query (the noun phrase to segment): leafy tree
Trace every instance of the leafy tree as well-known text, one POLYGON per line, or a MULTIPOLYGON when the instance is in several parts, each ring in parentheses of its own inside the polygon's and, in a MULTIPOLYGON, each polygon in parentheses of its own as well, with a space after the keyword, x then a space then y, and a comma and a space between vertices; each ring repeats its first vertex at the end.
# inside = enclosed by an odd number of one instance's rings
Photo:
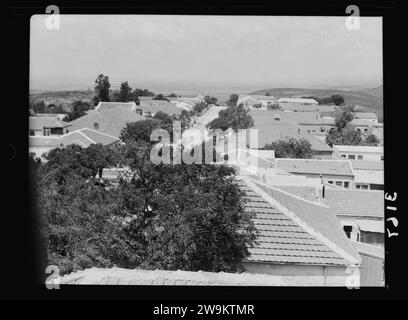
POLYGON ((281 139, 273 142, 264 146, 264 150, 275 150, 275 158, 311 158, 312 152, 311 145, 309 141, 303 138, 299 139, 291 138, 287 138, 285 139, 281 139))
POLYGON ((362 135, 359 131, 355 130, 355 127, 350 124, 347 124, 346 127, 340 130, 336 128, 330 131, 329 133, 326 137, 326 143, 331 146, 336 145, 360 145, 363 143, 363 139, 362 135))
POLYGON ((139 141, 138 145, 126 144, 129 160, 132 164, 131 169, 138 172, 134 176, 139 178, 128 181, 121 180, 120 192, 127 200, 123 211, 138 217, 131 222, 126 230, 133 244, 132 249, 143 262, 141 267, 145 268, 175 270, 180 269, 184 270, 227 271, 231 272, 242 270, 242 262, 248 255, 248 248, 254 244, 256 234, 250 215, 244 211, 243 194, 234 180, 234 169, 224 166, 202 165, 161 165, 155 166, 144 161, 137 161, 137 155, 144 157, 149 152, 143 152, 139 141), (142 191, 145 197, 141 203, 138 191, 142 191), (135 204, 143 205, 143 210, 135 204))
POLYGON ((232 107, 236 106, 238 99, 239 96, 237 94, 234 94, 230 95, 229 99, 226 103, 227 106, 232 107))
POLYGON ((110 85, 109 81, 109 77, 102 74, 100 74, 95 81, 95 90, 94 105, 96 105, 100 102, 108 102, 110 101, 109 92, 110 85))
POLYGON ((169 102, 169 100, 162 95, 164 94, 159 94, 153 98, 151 99, 154 100, 164 100, 169 102))
POLYGON ((95 178, 98 173, 101 179, 103 169, 107 167, 115 164, 115 159, 114 152, 107 147, 100 144, 95 144, 91 145, 87 148, 83 148, 75 143, 64 148, 57 148, 53 149, 46 154, 47 163, 46 168, 53 170, 53 174, 57 182, 61 184, 65 183, 66 177, 70 175, 74 175, 79 176, 85 179, 95 178))
POLYGON ((208 110, 208 104, 204 102, 199 102, 193 107, 192 111, 193 115, 201 115, 207 108, 208 110))
POLYGON ((134 95, 139 97, 140 96, 152 96, 152 97, 156 95, 152 92, 146 89, 140 89, 136 88, 135 90, 134 88, 134 95))
POLYGON ((133 141, 143 141, 151 144, 150 137, 153 130, 160 128, 162 123, 161 120, 152 118, 153 119, 148 119, 135 122, 127 124, 126 128, 123 129, 121 133, 121 139, 126 142, 133 141))
POLYGON ((110 268, 116 265, 126 268, 135 268, 140 262, 132 252, 127 240, 124 235, 122 211, 120 209, 120 199, 116 193, 91 183, 87 183, 84 179, 75 175, 66 175, 67 183, 61 185, 57 182, 54 171, 48 171, 47 164, 44 164, 36 178, 36 189, 38 193, 37 203, 40 209, 42 226, 41 233, 46 250, 49 264, 58 266, 62 275, 68 273, 92 267, 110 268))
POLYGON ((366 138, 364 142, 365 145, 377 146, 380 142, 380 141, 377 136, 376 136, 373 134, 369 134, 366 138))
POLYGON ((42 225, 42 238, 47 249, 48 263, 58 265, 62 274, 91 267, 149 268, 153 269, 221 271, 233 272, 242 270, 242 263, 249 255, 248 249, 255 244, 256 232, 250 214, 244 210, 244 194, 234 179, 234 169, 225 166, 203 165, 154 165, 149 160, 151 144, 141 140, 130 140, 119 148, 121 163, 130 168, 132 175, 131 179, 120 179, 118 187, 108 188, 90 182, 89 178, 94 173, 89 166, 90 161, 100 160, 92 155, 99 150, 98 145, 87 151, 76 145, 51 151, 47 162, 34 171, 42 225))
POLYGON ((207 126, 212 129, 217 129, 226 130, 226 127, 231 128, 236 132, 240 129, 246 129, 251 127, 254 125, 254 121, 250 115, 248 109, 247 111, 241 103, 238 107, 229 107, 226 109, 219 112, 219 117, 210 122, 207 126))
POLYGON ((90 108, 91 107, 89 103, 84 101, 79 100, 72 102, 72 110, 64 119, 64 121, 72 121, 76 119, 85 115, 86 113, 90 108))
POLYGON ((127 82, 122 82, 120 88, 119 92, 115 93, 114 97, 114 101, 121 102, 128 102, 132 100, 132 90, 129 86, 128 82, 126 81, 127 82))
POLYGON ((214 106, 217 102, 217 99, 215 97, 205 96, 204 101, 207 105, 214 104, 214 106))
POLYGON ((335 120, 335 124, 338 130, 341 130, 346 127, 346 125, 354 119, 355 109, 354 105, 349 105, 345 106, 340 106, 336 107, 335 120))
POLYGON ((332 102, 337 106, 343 105, 345 102, 344 97, 342 95, 336 94, 330 97, 332 102))

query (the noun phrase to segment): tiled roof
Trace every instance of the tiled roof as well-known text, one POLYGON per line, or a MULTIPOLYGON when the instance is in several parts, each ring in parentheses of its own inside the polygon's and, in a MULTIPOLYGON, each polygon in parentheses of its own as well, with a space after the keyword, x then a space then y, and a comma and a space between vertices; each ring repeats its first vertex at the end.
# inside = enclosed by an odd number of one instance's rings
POLYGON ((55 137, 51 136, 29 136, 29 146, 32 147, 58 147, 60 144, 60 138, 59 136, 55 137))
POLYGON ((286 103, 281 106, 283 110, 288 110, 302 112, 310 112, 315 111, 323 113, 330 113, 335 112, 335 110, 336 106, 332 105, 308 105, 292 104, 286 103))
POLYGON ((350 152, 369 153, 383 153, 384 149, 382 146, 361 146, 341 145, 334 145, 333 148, 343 152, 350 152))
POLYGON ((242 188, 246 193, 246 210, 254 214, 254 220, 255 226, 259 232, 258 245, 250 250, 251 255, 248 260, 255 262, 324 265, 350 265, 359 264, 359 258, 357 252, 349 242, 338 220, 334 214, 328 207, 296 197, 280 190, 246 178, 241 183, 242 188))
POLYGON ((182 109, 178 108, 175 103, 171 103, 165 100, 143 100, 145 101, 140 101, 140 105, 136 106, 136 109, 141 109, 145 112, 149 112, 154 113, 161 111, 167 114, 180 114, 182 111, 182 109))
POLYGON ((135 122, 140 121, 145 119, 141 116, 132 111, 128 108, 121 107, 117 107, 115 108, 104 111, 100 111, 103 113, 108 116, 121 122, 126 124, 127 123, 135 122))
POLYGON ((71 124, 67 122, 60 120, 58 120, 57 116, 53 117, 34 116, 30 116, 29 119, 29 129, 32 130, 41 130, 45 127, 46 128, 62 128, 69 127, 71 124))
POLYGON ((308 104, 318 104, 318 102, 317 101, 313 99, 301 98, 281 98, 277 100, 279 101, 277 102, 282 103, 291 103, 308 104))
POLYGON ((74 131, 61 136, 61 145, 66 146, 72 144, 77 144, 83 147, 87 147, 92 144, 96 144, 100 143, 104 145, 109 145, 119 140, 119 138, 105 134, 101 132, 86 128, 74 131))
POLYGON ((277 122, 273 124, 255 125, 252 129, 258 129, 258 144, 259 148, 263 148, 267 144, 269 144, 275 141, 287 138, 292 138, 299 139, 303 138, 309 141, 311 145, 312 150, 320 152, 331 152, 332 148, 324 142, 315 137, 302 128, 292 123, 282 122, 277 121, 277 122))
POLYGON ((367 170, 380 171, 384 170, 384 161, 378 161, 358 160, 351 160, 350 159, 353 170, 367 170))
POLYGON ((384 191, 368 190, 361 191, 357 190, 333 189, 326 188, 324 198, 322 198, 322 202, 334 210, 336 215, 345 216, 365 217, 380 218, 384 219, 384 191))
POLYGON ((258 95, 250 95, 240 94, 238 98, 237 104, 242 103, 240 102, 248 100, 253 102, 251 103, 258 103, 261 101, 274 101, 276 100, 274 96, 258 95))
POLYGON ((299 197, 312 201, 317 201, 319 197, 319 192, 318 194, 317 188, 308 186, 282 186, 276 185, 275 187, 279 189, 299 197))
POLYGON ((346 160, 336 160, 314 159, 292 159, 280 158, 275 160, 275 166, 280 169, 292 173, 317 174, 328 175, 332 175, 353 176, 353 173, 350 162, 346 160))
POLYGON ((279 286, 290 285, 290 283, 286 283, 282 276, 262 274, 213 272, 194 271, 188 271, 146 270, 115 268, 104 269, 102 268, 90 268, 65 275, 59 278, 59 282, 63 285, 67 284, 108 285, 184 285, 192 285, 196 286, 200 285, 225 286, 279 286))
POLYGON ((100 102, 95 109, 95 110, 100 111, 104 111, 112 109, 119 107, 126 108, 130 110, 131 108, 136 106, 135 102, 100 102))
POLYGON ((360 119, 377 119, 377 117, 375 113, 367 113, 361 112, 357 112, 354 114, 355 118, 360 119))
POLYGON ((78 130, 83 128, 87 128, 95 130, 117 137, 119 137, 122 129, 125 128, 127 123, 139 121, 144 119, 143 117, 135 113, 125 109, 119 107, 111 110, 106 110, 102 112, 97 111, 93 110, 84 116, 76 119, 71 122, 73 130, 78 130))

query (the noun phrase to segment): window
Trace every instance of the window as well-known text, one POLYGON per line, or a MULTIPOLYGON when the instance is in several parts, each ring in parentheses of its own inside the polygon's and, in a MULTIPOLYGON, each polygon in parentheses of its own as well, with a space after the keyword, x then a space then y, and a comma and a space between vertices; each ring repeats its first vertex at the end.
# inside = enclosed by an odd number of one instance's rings
POLYGON ((342 158, 346 158, 346 155, 342 154, 341 156, 342 158))
POLYGON ((368 185, 361 185, 361 189, 366 190, 368 190, 368 185))
POLYGON ((350 238, 352 230, 352 226, 344 226, 343 229, 345 232, 348 238, 350 238))
POLYGON ((358 160, 362 160, 363 158, 363 156, 362 155, 358 155, 357 158, 358 160))
POLYGON ((357 184, 356 185, 356 189, 361 189, 361 185, 357 184))
POLYGON ((339 186, 341 186, 341 188, 343 184, 342 181, 336 181, 336 185, 339 186))
POLYGON ((359 128, 357 128, 357 132, 360 133, 361 133, 361 129, 359 128))
POLYGON ((35 134, 34 130, 30 130, 29 133, 30 136, 35 136, 35 134))
POLYGON ((333 181, 328 181, 329 184, 333 184, 333 181))
POLYGON ((44 128, 43 130, 44 136, 49 136, 51 134, 51 130, 48 128, 44 128))
POLYGON ((381 160, 383 161, 384 160, 384 156, 381 156, 381 160))
POLYGON ((355 155, 348 155, 348 159, 350 159, 354 160, 355 159, 355 155))
POLYGON ((368 133, 368 129, 364 129, 364 133, 368 133))
POLYGON ((349 188, 349 183, 350 182, 346 181, 344 183, 344 188, 349 188))

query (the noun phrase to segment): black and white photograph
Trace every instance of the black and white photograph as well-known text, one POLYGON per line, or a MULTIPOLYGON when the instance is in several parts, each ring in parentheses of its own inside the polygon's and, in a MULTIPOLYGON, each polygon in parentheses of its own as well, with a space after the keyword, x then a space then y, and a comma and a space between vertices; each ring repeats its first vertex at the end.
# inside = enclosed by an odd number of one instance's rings
MULTIPOLYGON (((28 157, 30 210, 34 216, 38 250, 31 252, 41 265, 43 289, 56 294, 68 286, 77 290, 86 286, 142 288, 177 287, 295 288, 341 288, 351 292, 368 287, 386 290, 386 245, 399 237, 397 193, 385 185, 384 129, 391 125, 390 117, 384 117, 384 21, 381 15, 364 16, 357 5, 344 6, 338 15, 265 15, 169 14, 76 14, 64 12, 64 8, 51 4, 29 18, 28 103, 19 106, 27 115, 26 150, 17 149, 16 155, 28 157)), ((158 306, 152 314, 184 315, 188 310, 158 306)), ((251 315, 253 310, 250 305, 237 306, 234 312, 251 315)))

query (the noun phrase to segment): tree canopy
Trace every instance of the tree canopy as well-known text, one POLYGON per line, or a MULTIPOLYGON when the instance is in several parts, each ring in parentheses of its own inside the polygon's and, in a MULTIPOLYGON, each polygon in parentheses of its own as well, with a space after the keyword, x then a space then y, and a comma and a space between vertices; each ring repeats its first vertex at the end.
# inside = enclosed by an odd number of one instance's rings
POLYGON ((110 88, 109 77, 102 74, 100 74, 95 81, 95 90, 94 105, 96 105, 100 102, 108 102, 110 101, 109 90, 110 88))
POLYGON ((229 99, 226 103, 227 106, 231 107, 235 107, 237 103, 238 99, 239 96, 237 94, 233 94, 231 95, 230 95, 229 99))
POLYGON ((121 102, 128 102, 132 100, 133 96, 132 89, 129 85, 127 81, 126 82, 122 82, 120 88, 118 92, 115 92, 113 99, 114 101, 121 102))
POLYGON ((218 117, 210 122, 207 126, 211 129, 220 129, 224 131, 228 129, 228 128, 232 128, 236 133, 240 129, 246 129, 251 127, 254 125, 254 121, 250 115, 248 110, 246 110, 242 104, 241 104, 236 107, 229 107, 225 110, 221 110, 218 117))
POLYGON ((312 152, 311 145, 309 141, 303 138, 299 139, 291 138, 287 138, 285 139, 281 139, 273 142, 264 146, 264 150, 275 150, 275 158, 311 158, 312 152))
MULTIPOLYGON (((177 270, 231 272, 242 270, 242 263, 249 254, 248 249, 255 244, 256 233, 250 214, 244 210, 244 195, 234 179, 235 169, 221 165, 184 164, 174 165, 156 165, 149 161, 151 145, 138 136, 128 136, 125 143, 108 156, 102 146, 83 148, 74 144, 63 149, 58 148, 50 152, 46 163, 34 166, 36 187, 43 226, 42 235, 47 252, 48 263, 57 265, 63 274, 90 267, 111 267, 177 270), (130 179, 120 177, 117 185, 102 185, 94 183, 91 178, 109 163, 121 164, 130 169, 130 179), (119 161, 110 162, 110 156, 119 161)), ((149 119, 150 122, 161 122, 157 119, 149 119)))
POLYGON ((85 115, 86 113, 91 107, 90 103, 89 103, 85 101, 77 100, 72 103, 72 107, 71 112, 69 112, 67 116, 64 119, 64 121, 68 121, 69 122, 81 117, 85 115))

